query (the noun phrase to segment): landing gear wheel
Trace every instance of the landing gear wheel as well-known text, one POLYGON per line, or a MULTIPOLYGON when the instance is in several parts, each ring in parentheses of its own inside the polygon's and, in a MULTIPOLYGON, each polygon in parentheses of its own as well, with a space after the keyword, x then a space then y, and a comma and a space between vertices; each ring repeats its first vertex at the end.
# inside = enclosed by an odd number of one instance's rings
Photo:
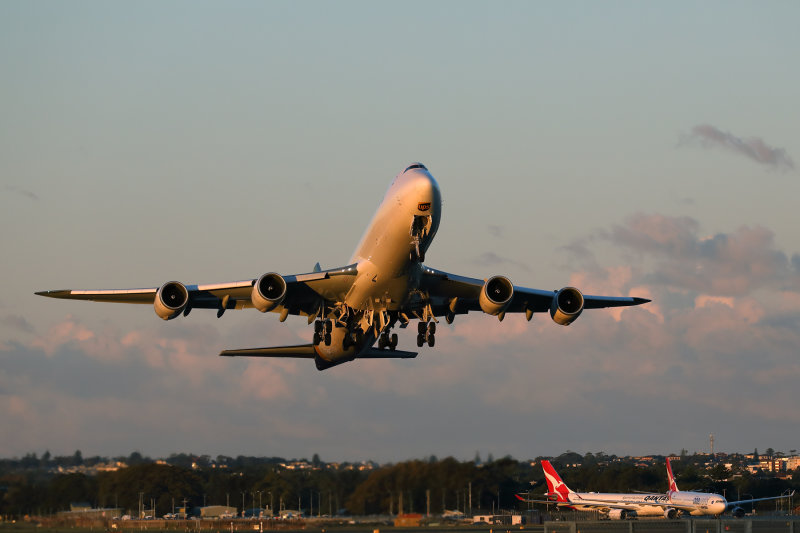
POLYGON ((398 335, 395 333, 391 335, 391 337, 389 345, 390 350, 393 351, 395 350, 398 344, 398 335))
POLYGON ((431 332, 428 336, 427 341, 429 347, 434 347, 435 343, 435 335, 432 333, 431 332))
POLYGON ((436 332, 436 324, 435 322, 431 322, 428 326, 428 332, 430 335, 434 335, 436 332))
POLYGON ((315 333, 321 333, 323 329, 323 322, 320 320, 316 320, 314 323, 314 329, 315 333))
POLYGON ((382 333, 379 337, 378 344, 379 349, 381 350, 385 349, 388 345, 388 336, 386 333, 382 333))
POLYGON ((420 321, 418 324, 418 334, 423 335, 427 332, 427 323, 420 321))
POLYGON ((425 343, 425 339, 424 335, 420 334, 418 335, 417 336, 417 345, 418 347, 422 347, 425 343))
POLYGON ((345 350, 349 348, 353 343, 350 332, 344 335, 342 343, 345 350))
POLYGON ((329 319, 328 319, 324 321, 325 326, 325 330, 326 334, 330 334, 332 331, 333 325, 331 320, 329 319))
POLYGON ((313 338, 312 342, 314 346, 315 346, 319 345, 322 340, 320 333, 315 331, 314 335, 313 333, 313 338))
POLYGON ((328 346, 330 346, 332 341, 331 335, 330 333, 326 333, 324 336, 325 345, 328 346))

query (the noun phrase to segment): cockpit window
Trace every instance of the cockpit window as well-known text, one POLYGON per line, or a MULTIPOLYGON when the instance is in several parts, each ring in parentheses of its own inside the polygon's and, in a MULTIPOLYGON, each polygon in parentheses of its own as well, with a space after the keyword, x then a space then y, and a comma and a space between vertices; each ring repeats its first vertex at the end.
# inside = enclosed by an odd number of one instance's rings
POLYGON ((413 169, 422 169, 427 171, 428 169, 423 164, 419 163, 414 163, 406 168, 403 172, 406 172, 413 169))

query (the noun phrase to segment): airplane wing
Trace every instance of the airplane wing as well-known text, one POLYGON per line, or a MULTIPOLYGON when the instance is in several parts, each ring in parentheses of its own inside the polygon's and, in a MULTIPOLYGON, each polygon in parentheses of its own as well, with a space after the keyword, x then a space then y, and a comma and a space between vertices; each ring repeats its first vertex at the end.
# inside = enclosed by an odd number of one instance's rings
MULTIPOLYGON (((510 301, 503 301, 502 310, 493 314, 525 312, 529 317, 534 313, 553 312, 554 308, 562 304, 573 305, 568 299, 575 299, 577 305, 582 297, 582 306, 575 314, 575 318, 584 309, 594 309, 640 305, 651 301, 643 298, 583 295, 575 289, 569 287, 552 291, 513 286, 506 278, 499 276, 485 280, 456 275, 425 266, 423 270, 422 286, 429 292, 433 314, 440 316, 450 313, 461 314, 471 311, 481 311, 481 297, 485 287, 494 280, 499 279, 498 292, 506 291, 510 301), (508 283, 507 287, 501 284, 508 283)), ((571 323, 572 318, 564 324, 571 323)))
POLYGON ((563 507, 585 507, 598 510, 621 509, 626 510, 637 510, 639 503, 635 503, 612 502, 597 500, 586 499, 582 498, 569 501, 543 500, 529 499, 525 499, 516 494, 518 500, 528 503, 554 504, 563 507))
POLYGON ((792 491, 791 494, 786 494, 778 496, 758 498, 754 499, 750 499, 728 502, 727 501, 727 506, 729 507, 742 504, 747 504, 753 502, 765 501, 770 500, 783 499, 793 497, 796 491, 792 491))
POLYGON ((128 289, 96 290, 52 290, 36 292, 37 295, 62 299, 85 300, 102 302, 156 305, 157 311, 162 318, 173 318, 182 312, 185 316, 194 308, 216 309, 219 317, 226 309, 241 309, 258 307, 253 300, 255 286, 264 278, 271 275, 285 282, 285 292, 278 303, 265 310, 296 315, 316 316, 323 302, 336 300, 349 285, 349 279, 356 275, 355 264, 323 271, 283 276, 270 273, 256 279, 201 285, 187 285, 177 282, 169 282, 159 287, 128 289), (158 308, 159 300, 168 305, 163 315, 158 308), (177 302, 175 306, 170 305, 170 299, 177 302), (177 314, 173 312, 180 307, 177 314))

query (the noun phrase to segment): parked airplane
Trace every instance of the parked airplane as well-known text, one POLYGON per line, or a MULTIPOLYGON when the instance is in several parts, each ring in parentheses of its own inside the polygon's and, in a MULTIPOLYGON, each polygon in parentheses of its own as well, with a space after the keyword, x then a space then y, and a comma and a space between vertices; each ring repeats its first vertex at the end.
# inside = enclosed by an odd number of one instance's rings
POLYGON ((516 497, 523 501, 537 503, 554 503, 558 506, 581 511, 598 511, 606 515, 611 519, 626 519, 641 516, 663 516, 669 519, 677 518, 681 514, 696 516, 719 515, 727 511, 737 518, 744 516, 745 512, 740 504, 791 497, 794 494, 729 502, 722 496, 718 494, 679 490, 673 475, 669 458, 667 458, 666 465, 669 484, 669 489, 666 494, 652 493, 580 493, 572 491, 562 480, 549 461, 543 459, 542 464, 548 487, 547 500, 530 500, 516 497))
POLYGON ((581 511, 592 511, 599 512, 613 520, 623 520, 643 516, 657 516, 662 515, 673 519, 677 514, 669 514, 670 509, 665 509, 653 503, 668 501, 668 495, 653 493, 615 493, 575 492, 566 485, 548 460, 542 460, 541 462, 547 484, 548 491, 545 495, 547 500, 524 499, 517 494, 517 498, 525 502, 554 504, 560 507, 581 511))
POLYGON ((549 312, 556 324, 569 325, 586 309, 640 305, 650 301, 644 298, 593 296, 583 295, 577 288, 567 287, 553 291, 517 287, 505 276, 497 275, 484 279, 464 277, 428 267, 422 263, 440 224, 442 201, 439 185, 422 163, 413 163, 396 176, 350 260, 346 266, 323 270, 317 264, 311 273, 288 275, 268 272, 255 279, 207 285, 186 285, 177 281, 169 281, 160 287, 122 290, 60 290, 36 292, 40 296, 105 302, 151 304, 160 318, 170 320, 198 308, 215 309, 219 318, 228 309, 252 308, 279 313, 282 323, 290 315, 306 316, 314 325, 313 342, 303 345, 226 350, 219 354, 225 356, 287 357, 314 359, 319 371, 358 358, 414 358, 418 352, 396 350, 398 339, 390 330, 397 324, 404 329, 413 320, 418 320, 417 346, 434 346, 437 317, 444 317, 449 324, 457 315, 479 310, 503 320, 506 313, 525 313, 528 320, 537 312, 549 312))
POLYGON ((761 501, 789 498, 794 495, 794 490, 791 494, 778 496, 734 501, 728 502, 722 495, 699 492, 679 490, 672 471, 670 458, 666 458, 666 465, 669 488, 668 494, 670 499, 670 503, 674 504, 674 508, 694 516, 711 515, 719 515, 727 511, 739 519, 745 515, 745 510, 740 505, 761 501))

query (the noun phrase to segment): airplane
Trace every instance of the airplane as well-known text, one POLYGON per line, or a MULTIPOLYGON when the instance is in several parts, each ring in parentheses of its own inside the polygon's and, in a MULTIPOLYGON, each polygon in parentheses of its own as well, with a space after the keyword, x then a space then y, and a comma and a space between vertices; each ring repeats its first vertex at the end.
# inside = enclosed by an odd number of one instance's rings
POLYGON ((745 514, 745 510, 740 505, 760 501, 774 500, 793 497, 794 493, 778 496, 732 501, 728 502, 723 495, 691 491, 680 491, 674 477, 669 456, 666 460, 666 465, 669 488, 668 494, 671 502, 677 510, 683 511, 693 516, 713 515, 717 516, 728 511, 736 518, 742 518, 745 514))
POLYGON ((718 516, 729 510, 734 517, 741 518, 746 513, 740 504, 791 497, 794 493, 787 495, 729 502, 723 496, 718 494, 679 490, 674 478, 669 457, 666 464, 669 487, 668 493, 598 493, 594 492, 580 493, 572 491, 563 481, 548 460, 542 460, 542 465, 548 487, 547 500, 531 500, 516 496, 522 501, 533 503, 547 503, 580 511, 598 511, 606 515, 610 519, 622 520, 635 518, 639 516, 663 516, 668 519, 675 519, 680 515, 703 516, 718 516))
POLYGON ((631 519, 641 516, 658 516, 662 515, 668 518, 673 518, 678 515, 670 515, 654 502, 668 502, 668 495, 653 493, 614 493, 576 492, 568 487, 548 460, 542 460, 541 463, 549 491, 545 495, 548 499, 544 500, 528 499, 516 495, 517 499, 529 503, 541 503, 554 504, 560 507, 581 511, 592 511, 599 512, 612 520, 622 520, 631 519))
POLYGON ((442 195, 438 184, 424 164, 414 162, 395 177, 349 261, 345 266, 322 270, 318 262, 310 273, 283 275, 270 271, 254 279, 216 284, 194 285, 170 280, 159 287, 116 290, 48 290, 34 294, 55 298, 153 305, 157 315, 165 321, 187 315, 194 309, 214 309, 220 318, 226 310, 254 308, 262 312, 279 313, 281 323, 290 315, 307 317, 308 323, 315 323, 311 343, 297 345, 223 350, 221 356, 313 358, 319 371, 356 359, 393 358, 415 358, 418 352, 397 350, 398 336, 390 331, 397 325, 404 329, 414 320, 418 321, 417 347, 434 347, 437 319, 443 316, 449 325, 457 316, 478 310, 502 320, 507 313, 524 313, 528 321, 536 313, 549 312, 553 322, 566 326, 576 320, 584 310, 639 305, 651 301, 643 298, 583 295, 579 289, 569 286, 553 291, 514 286, 507 276, 496 275, 483 279, 460 276, 424 265, 425 256, 438 230, 442 213, 442 195))

